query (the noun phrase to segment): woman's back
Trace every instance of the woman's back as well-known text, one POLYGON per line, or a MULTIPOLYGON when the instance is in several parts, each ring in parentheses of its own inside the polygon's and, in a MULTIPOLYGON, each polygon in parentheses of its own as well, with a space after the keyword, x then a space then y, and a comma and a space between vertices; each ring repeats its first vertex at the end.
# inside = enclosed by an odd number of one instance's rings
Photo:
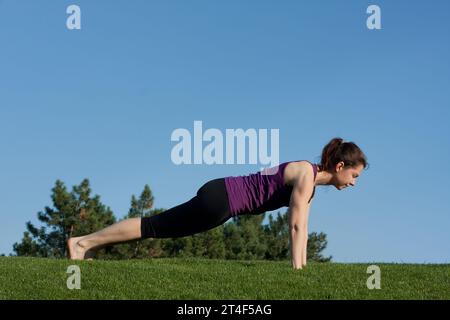
MULTIPOLYGON (((225 177, 225 183, 228 194, 230 208, 232 215, 245 214, 259 214, 268 211, 274 210, 284 206, 289 206, 289 203, 292 190, 292 179, 302 170, 308 170, 312 166, 314 173, 314 180, 317 173, 317 165, 305 160, 291 161, 282 163, 275 167, 267 169, 263 171, 243 176, 233 176, 225 177), (265 172, 276 172, 273 174, 262 174, 265 172)), ((311 198, 311 200, 314 195, 314 191, 311 198)))

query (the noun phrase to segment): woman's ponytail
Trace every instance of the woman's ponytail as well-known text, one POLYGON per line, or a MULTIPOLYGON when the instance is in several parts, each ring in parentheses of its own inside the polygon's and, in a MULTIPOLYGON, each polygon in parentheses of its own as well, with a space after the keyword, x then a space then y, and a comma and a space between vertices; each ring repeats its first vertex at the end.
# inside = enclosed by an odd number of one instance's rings
POLYGON ((368 167, 368 164, 366 156, 356 144, 352 142, 345 142, 341 137, 335 137, 329 141, 327 145, 323 148, 322 152, 320 165, 322 170, 331 171, 336 165, 338 163, 342 161, 346 167, 347 166, 355 167, 362 164, 364 168, 368 167))

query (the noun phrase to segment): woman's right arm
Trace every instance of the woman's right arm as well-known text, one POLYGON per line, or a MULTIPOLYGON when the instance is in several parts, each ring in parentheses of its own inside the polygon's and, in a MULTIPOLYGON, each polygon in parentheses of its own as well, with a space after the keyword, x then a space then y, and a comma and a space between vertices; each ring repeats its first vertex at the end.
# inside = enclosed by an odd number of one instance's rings
POLYGON ((289 206, 289 229, 291 252, 291 258, 293 269, 301 269, 306 263, 306 255, 308 236, 308 228, 309 206, 308 201, 312 193, 314 186, 314 178, 311 173, 305 173, 297 178, 294 183, 289 206))

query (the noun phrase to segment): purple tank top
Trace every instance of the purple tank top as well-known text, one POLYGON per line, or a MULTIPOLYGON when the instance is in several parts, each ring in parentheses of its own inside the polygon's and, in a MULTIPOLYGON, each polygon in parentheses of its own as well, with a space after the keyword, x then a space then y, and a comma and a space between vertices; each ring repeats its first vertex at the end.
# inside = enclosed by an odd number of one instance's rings
MULTIPOLYGON (((242 214, 259 214, 268 211, 272 211, 284 206, 289 206, 290 198, 293 187, 285 184, 283 176, 285 167, 291 162, 296 161, 290 161, 278 165, 277 171, 275 174, 261 174, 261 172, 243 176, 230 176, 224 178, 228 197, 231 214, 235 216, 242 214)), ((317 174, 317 165, 308 161, 312 165, 314 173, 314 181, 317 174)), ((308 204, 314 196, 315 190, 315 186, 312 195, 308 204)))

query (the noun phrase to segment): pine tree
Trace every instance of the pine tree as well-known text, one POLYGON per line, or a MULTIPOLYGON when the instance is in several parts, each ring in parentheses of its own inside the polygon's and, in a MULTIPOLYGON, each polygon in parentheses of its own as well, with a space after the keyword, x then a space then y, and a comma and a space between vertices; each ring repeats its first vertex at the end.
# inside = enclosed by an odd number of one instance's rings
POLYGON ((282 215, 278 211, 275 220, 272 215, 269 215, 269 220, 268 224, 264 226, 265 240, 267 244, 267 248, 265 258, 269 260, 283 260, 288 258, 289 244, 289 232, 287 215, 282 215))
POLYGON ((219 226, 211 230, 191 236, 190 248, 191 252, 191 256, 198 257, 216 259, 224 259, 226 250, 224 241, 223 240, 223 226, 219 226))
MULTIPOLYGON (((256 259, 279 260, 285 260, 290 259, 290 249, 289 238, 288 215, 286 211, 284 214, 277 212, 276 219, 269 215, 269 223, 265 225, 261 225, 265 215, 260 215, 254 216, 250 215, 233 218, 233 222, 225 225, 223 231, 226 250, 226 259, 256 259)), ((326 262, 330 261, 332 257, 324 257, 321 253, 326 247, 327 243, 326 234, 313 232, 308 235, 307 256, 309 261, 326 262)))
POLYGON ((326 238, 326 234, 322 232, 318 234, 315 232, 309 234, 307 248, 307 256, 309 260, 319 262, 330 262, 333 256, 325 257, 320 253, 326 248, 328 242, 326 238))
POLYGON ((90 233, 114 223, 115 219, 111 210, 102 204, 98 195, 92 197, 88 179, 84 179, 79 186, 74 186, 72 192, 68 192, 63 182, 57 179, 51 197, 53 204, 53 208, 47 206, 43 211, 37 213, 38 220, 45 225, 37 229, 31 222, 27 222, 26 227, 22 241, 13 245, 13 249, 17 255, 62 258, 67 256, 66 242, 69 237, 82 235, 90 233))
POLYGON ((244 215, 233 218, 233 222, 236 226, 227 226, 224 231, 225 233, 225 242, 228 253, 225 255, 230 259, 243 259, 247 260, 256 259, 262 259, 265 257, 265 253, 267 249, 267 245, 264 238, 264 232, 262 224, 265 214, 261 214, 257 215, 244 215))

